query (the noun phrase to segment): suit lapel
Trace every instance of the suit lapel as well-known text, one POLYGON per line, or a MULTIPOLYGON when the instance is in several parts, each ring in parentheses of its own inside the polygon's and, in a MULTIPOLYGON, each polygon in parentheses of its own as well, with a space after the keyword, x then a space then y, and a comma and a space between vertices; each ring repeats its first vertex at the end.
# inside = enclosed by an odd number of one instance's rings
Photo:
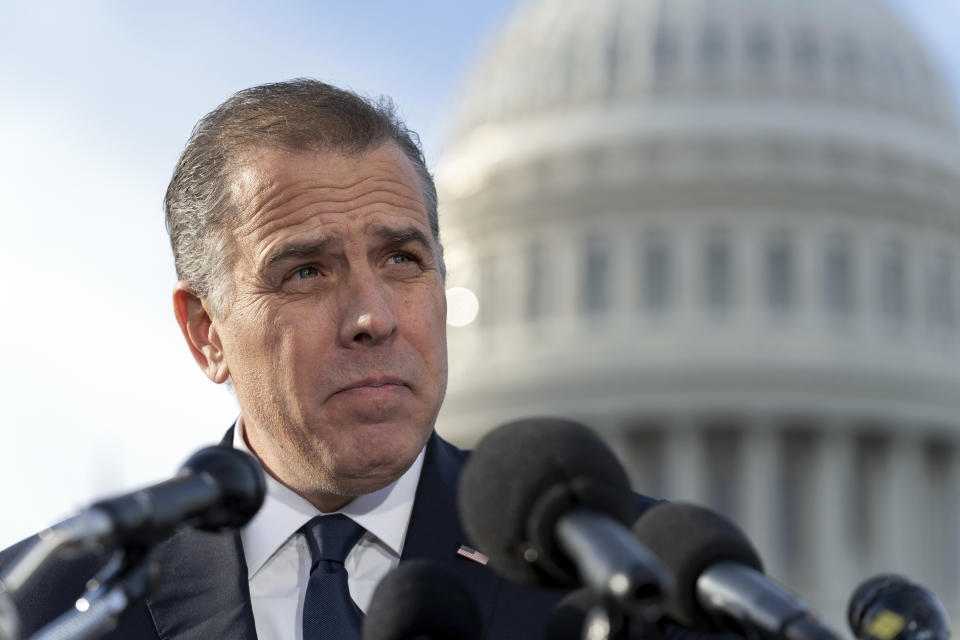
POLYGON ((429 440, 401 559, 424 558, 436 561, 454 570, 475 596, 484 619, 489 622, 503 581, 486 567, 456 554, 461 544, 469 544, 460 524, 456 501, 459 473, 467 455, 441 439, 434 433, 429 440))
POLYGON ((257 640, 249 593, 247 569, 242 550, 239 535, 205 533, 191 529, 186 529, 156 548, 154 556, 161 566, 161 578, 157 587, 146 602, 161 640, 208 640, 212 638, 229 638, 239 640, 257 640))
MULTIPOLYGON (((234 640, 256 640, 257 636, 250 600, 248 573, 239 534, 214 534, 186 528, 156 548, 154 556, 161 568, 160 583, 146 602, 161 640, 209 640, 213 638, 230 638, 234 640)), ((221 446, 232 447, 234 430, 232 425, 220 443, 221 446)))

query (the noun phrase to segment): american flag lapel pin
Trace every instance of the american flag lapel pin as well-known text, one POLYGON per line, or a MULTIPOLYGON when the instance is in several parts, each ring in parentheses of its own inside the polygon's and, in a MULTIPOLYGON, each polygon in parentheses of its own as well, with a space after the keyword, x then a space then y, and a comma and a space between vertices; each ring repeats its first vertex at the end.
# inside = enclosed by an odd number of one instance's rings
POLYGON ((488 557, 484 554, 466 545, 461 544, 457 551, 457 555, 458 555, 473 561, 481 565, 486 565, 488 562, 488 557))

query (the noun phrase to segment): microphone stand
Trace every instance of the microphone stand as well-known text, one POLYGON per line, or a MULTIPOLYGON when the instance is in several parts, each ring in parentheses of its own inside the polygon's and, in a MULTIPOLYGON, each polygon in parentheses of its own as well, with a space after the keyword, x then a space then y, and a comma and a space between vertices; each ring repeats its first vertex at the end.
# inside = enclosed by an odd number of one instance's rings
POLYGON ((80 514, 40 532, 31 545, 20 553, 0 577, 0 597, 5 596, 12 597, 33 582, 56 557, 77 555, 102 552, 103 548, 98 541, 100 536, 110 531, 111 523, 106 514, 96 510, 86 510, 80 514))
POLYGON ((602 604, 597 604, 590 608, 584 620, 583 633, 583 640, 610 640, 611 636, 611 622, 609 613, 606 607, 602 604))
POLYGON ((0 577, 0 640, 20 640, 19 615, 13 600, 14 596, 34 581, 57 556, 69 556, 73 554, 100 552, 102 548, 96 540, 98 534, 109 531, 110 522, 106 515, 95 510, 88 510, 41 532, 33 543, 16 557, 13 562, 0 577))
POLYGON ((20 640, 20 631, 19 614, 15 605, 9 594, 3 588, 0 583, 0 640, 20 640))
POLYGON ((86 591, 73 608, 65 612, 31 636, 30 640, 86 640, 100 637, 114 628, 122 614, 133 605, 144 599, 156 583, 160 568, 146 551, 117 551, 108 563, 89 583, 86 591))

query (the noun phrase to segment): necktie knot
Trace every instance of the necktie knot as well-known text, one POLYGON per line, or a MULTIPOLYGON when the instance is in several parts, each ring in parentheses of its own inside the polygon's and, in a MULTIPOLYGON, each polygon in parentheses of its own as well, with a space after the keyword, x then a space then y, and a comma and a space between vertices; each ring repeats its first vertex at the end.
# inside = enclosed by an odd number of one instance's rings
POLYGON ((342 565, 349 552, 363 534, 364 528, 345 515, 339 514, 315 516, 302 529, 308 545, 313 567, 321 561, 336 562, 342 565))

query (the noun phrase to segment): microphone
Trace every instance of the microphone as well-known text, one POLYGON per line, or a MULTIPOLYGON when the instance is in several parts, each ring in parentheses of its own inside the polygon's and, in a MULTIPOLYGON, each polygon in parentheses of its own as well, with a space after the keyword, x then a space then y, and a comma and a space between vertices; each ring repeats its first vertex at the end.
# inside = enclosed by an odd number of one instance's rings
POLYGON ((852 594, 848 608, 848 620, 852 631, 859 640, 947 640, 951 635, 949 619, 942 604, 933 592, 922 586, 909 582, 905 577, 894 574, 884 574, 873 577, 862 583, 852 594))
POLYGON ((242 451, 220 446, 211 446, 198 451, 187 460, 174 478, 132 493, 99 501, 78 514, 40 533, 35 544, 25 551, 0 579, 0 590, 15 594, 56 554, 78 555, 84 553, 98 553, 118 546, 143 549, 163 540, 181 526, 190 526, 214 532, 241 526, 250 520, 262 504, 266 489, 264 474, 257 460, 242 451))
POLYGON ((229 447, 211 446, 198 451, 184 463, 174 478, 132 493, 100 501, 92 505, 87 511, 105 514, 110 523, 108 531, 90 531, 104 546, 149 546, 166 538, 180 525, 188 525, 202 530, 216 532, 243 526, 253 517, 263 502, 266 490, 265 478, 259 462, 249 454, 229 447))
POLYGON ((548 621, 545 640, 581 640, 585 638, 605 638, 609 640, 663 640, 663 635, 652 622, 639 617, 627 617, 616 611, 610 611, 601 598, 597 598, 589 589, 583 588, 570 593, 555 606, 548 621))
POLYGON ((689 504, 661 503, 646 511, 633 528, 638 540, 655 553, 672 570, 678 588, 665 599, 664 608, 667 614, 681 624, 703 632, 730 631, 749 637, 753 635, 768 639, 803 640, 838 640, 838 634, 815 619, 807 607, 786 589, 763 574, 761 562, 751 543, 735 524, 710 510, 689 504))
POLYGON ((460 482, 459 507, 465 531, 475 546, 488 556, 491 567, 509 580, 532 587, 571 586, 587 585, 592 591, 631 612, 641 613, 658 603, 663 594, 671 589, 672 578, 659 560, 639 544, 628 528, 637 518, 638 506, 626 475, 613 453, 594 433, 579 423, 557 418, 531 418, 506 424, 486 435, 466 463, 460 482))
POLYGON ((377 586, 363 621, 363 640, 480 640, 482 636, 482 616, 474 597, 453 571, 434 561, 417 559, 403 562, 386 576, 377 586))

